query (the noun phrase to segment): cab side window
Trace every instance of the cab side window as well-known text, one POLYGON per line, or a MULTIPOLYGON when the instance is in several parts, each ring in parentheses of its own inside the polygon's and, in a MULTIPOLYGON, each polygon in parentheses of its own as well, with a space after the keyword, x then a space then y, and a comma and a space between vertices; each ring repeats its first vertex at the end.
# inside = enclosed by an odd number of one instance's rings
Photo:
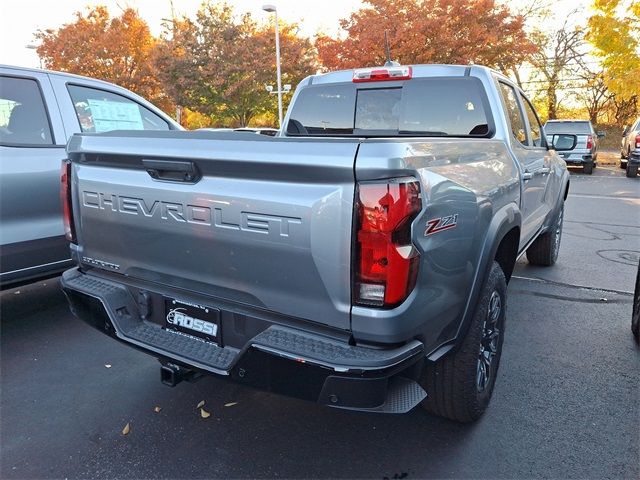
POLYGON ((499 83, 501 91, 509 118, 513 135, 521 145, 526 146, 527 142, 526 129, 523 115, 517 99, 516 91, 510 86, 503 83, 499 83))
POLYGON ((53 136, 41 92, 37 82, 32 79, 4 76, 0 76, 0 144, 11 146, 38 146, 53 145, 53 136))
POLYGON ((543 137, 543 130, 538 118, 533 107, 529 101, 526 97, 522 96, 524 108, 529 122, 529 131, 530 137, 532 144, 531 146, 538 147, 542 147, 547 146, 543 137))
POLYGON ((170 130, 169 124, 158 115, 127 97, 104 90, 71 84, 67 86, 73 103, 82 132, 103 132, 115 130, 170 130))

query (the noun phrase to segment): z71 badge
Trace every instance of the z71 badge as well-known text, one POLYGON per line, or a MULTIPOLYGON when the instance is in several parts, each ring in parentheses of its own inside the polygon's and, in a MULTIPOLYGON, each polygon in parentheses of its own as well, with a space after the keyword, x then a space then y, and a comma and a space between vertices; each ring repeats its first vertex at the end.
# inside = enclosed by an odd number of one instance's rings
POLYGON ((455 214, 429 220, 427 223, 427 227, 424 235, 426 236, 441 232, 442 231, 451 229, 456 227, 458 219, 458 214, 455 214))

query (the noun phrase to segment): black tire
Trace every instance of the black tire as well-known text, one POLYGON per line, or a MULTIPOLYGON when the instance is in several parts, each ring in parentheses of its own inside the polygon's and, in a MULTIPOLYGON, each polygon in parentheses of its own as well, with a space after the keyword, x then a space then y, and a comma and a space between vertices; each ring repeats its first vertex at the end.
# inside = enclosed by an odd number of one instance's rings
POLYGON ((628 164, 628 160, 630 156, 630 149, 628 149, 627 155, 621 154, 620 168, 625 169, 626 169, 628 164))
POLYGON ((443 417, 462 423, 476 421, 486 410, 492 395, 500 360, 504 335, 506 311, 506 282, 504 274, 498 263, 494 261, 486 278, 468 330, 458 349, 435 362, 426 362, 422 380, 428 394, 422 405, 428 412, 443 417))
POLYGON ((593 173, 593 170, 594 166, 592 162, 583 164, 583 171, 584 173, 589 175, 593 173))
POLYGON ((558 256, 562 234, 564 211, 564 202, 563 202, 550 228, 550 230, 539 236, 529 247, 525 253, 530 264, 540 266, 551 266, 556 263, 558 256))
POLYGON ((638 166, 637 164, 633 164, 627 163, 626 170, 626 177, 630 178, 634 178, 637 176, 638 172, 638 166))

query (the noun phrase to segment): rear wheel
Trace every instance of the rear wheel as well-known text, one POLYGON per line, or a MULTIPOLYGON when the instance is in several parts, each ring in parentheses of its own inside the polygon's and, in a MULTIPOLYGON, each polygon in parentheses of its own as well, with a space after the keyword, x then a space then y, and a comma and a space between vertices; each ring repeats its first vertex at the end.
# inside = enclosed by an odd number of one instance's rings
POLYGON ((539 236, 529 247, 525 253, 530 264, 541 266, 552 266, 557 260, 559 251, 563 225, 564 201, 561 205, 550 230, 539 236))
POLYGON ((492 395, 500 360, 504 335, 506 311, 506 282, 504 274, 498 263, 494 261, 486 278, 468 330, 458 350, 435 362, 427 362, 423 374, 423 384, 429 393, 422 406, 430 413, 465 423, 477 420, 485 411, 492 395))
POLYGON ((621 154, 620 168, 625 169, 626 169, 628 164, 628 160, 630 156, 630 147, 627 152, 626 156, 623 154, 621 154))
POLYGON ((637 176, 638 172, 638 165, 636 164, 627 163, 626 170, 626 177, 630 178, 634 178, 637 176))

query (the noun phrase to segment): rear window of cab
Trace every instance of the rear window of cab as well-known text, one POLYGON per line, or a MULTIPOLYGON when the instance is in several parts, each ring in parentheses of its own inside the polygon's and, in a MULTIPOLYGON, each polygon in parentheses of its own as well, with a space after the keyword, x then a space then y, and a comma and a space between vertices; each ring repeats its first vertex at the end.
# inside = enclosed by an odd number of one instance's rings
POLYGON ((396 136, 488 137, 492 136, 494 128, 483 83, 478 79, 473 77, 435 77, 431 78, 416 78, 402 82, 379 82, 367 84, 345 83, 307 86, 300 91, 293 106, 287 125, 287 136, 352 136, 361 137, 396 136))

